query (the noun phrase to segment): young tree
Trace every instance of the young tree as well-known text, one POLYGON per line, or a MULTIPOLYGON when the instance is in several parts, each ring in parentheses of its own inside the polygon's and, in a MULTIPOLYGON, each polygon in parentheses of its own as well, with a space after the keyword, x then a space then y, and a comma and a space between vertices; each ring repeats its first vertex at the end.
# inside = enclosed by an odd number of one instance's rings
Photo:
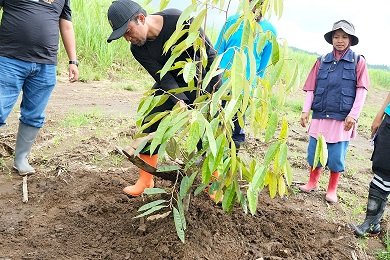
MULTIPOLYGON (((192 0, 191 4, 182 13, 175 32, 165 45, 165 52, 175 45, 172 55, 161 71, 161 77, 171 69, 181 69, 185 80, 188 84, 188 88, 181 88, 157 97, 148 92, 140 102, 137 113, 137 122, 140 132, 157 121, 161 120, 158 128, 150 142, 140 142, 136 150, 135 155, 148 144, 151 152, 157 149, 161 159, 167 154, 171 161, 180 162, 179 166, 157 170, 161 172, 174 170, 177 174, 174 184, 170 191, 154 188, 145 190, 145 194, 167 193, 172 195, 169 201, 161 199, 147 204, 139 209, 144 212, 137 217, 152 215, 156 218, 166 216, 172 211, 178 236, 184 242, 184 232, 186 228, 185 206, 191 193, 196 195, 205 190, 215 195, 215 201, 221 201, 224 211, 229 212, 237 202, 246 213, 256 214, 258 195, 267 186, 270 197, 283 196, 287 193, 286 187, 292 183, 292 172, 287 156, 288 123, 282 108, 287 95, 295 87, 298 72, 297 65, 287 59, 287 47, 285 43, 280 44, 270 32, 263 32, 256 20, 256 12, 252 11, 255 6, 261 6, 261 12, 265 15, 274 14, 281 18, 283 6, 283 0, 268 0, 240 1, 238 11, 241 15, 239 19, 226 33, 226 39, 241 25, 244 31, 241 46, 235 53, 231 69, 224 72, 218 67, 222 57, 217 57, 204 78, 200 80, 201 74, 196 73, 207 64, 204 35, 199 38, 201 27, 205 27, 210 9, 218 9, 222 12, 228 12, 231 1, 217 0, 208 0, 200 1, 192 0), (237 120, 244 128, 244 115, 249 123, 248 130, 260 140, 262 146, 266 149, 264 158, 241 151, 237 154, 237 148, 232 139, 233 120, 237 120), (147 124, 140 125, 152 109, 166 100, 171 95, 190 90, 197 91, 198 95, 194 105, 186 108, 176 107, 171 111, 158 113, 147 117, 147 124), (272 56, 266 77, 260 78, 256 76, 256 70, 252 68, 249 78, 246 77, 246 63, 255 67, 254 48, 261 49, 267 41, 272 42, 272 56), (223 73, 227 76, 222 85, 212 93, 202 94, 212 77, 223 73), (200 59, 191 59, 184 62, 175 62, 176 58, 190 46, 194 46, 198 51, 200 59), (192 24, 187 28, 183 27, 190 19, 192 24), (187 36, 183 41, 177 42, 183 35, 187 36), (193 84, 196 77, 198 84, 193 84), (157 214, 164 209, 165 213, 157 214)), ((160 0, 160 8, 164 9, 170 1, 160 0)), ((141 133, 135 137, 143 137, 141 133)))

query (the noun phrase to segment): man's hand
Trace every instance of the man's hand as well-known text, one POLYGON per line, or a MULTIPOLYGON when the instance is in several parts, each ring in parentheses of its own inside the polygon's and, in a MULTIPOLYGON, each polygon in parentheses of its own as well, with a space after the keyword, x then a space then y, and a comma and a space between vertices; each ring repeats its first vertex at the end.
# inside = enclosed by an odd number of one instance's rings
POLYGON ((346 131, 348 131, 353 128, 356 123, 356 120, 350 116, 347 116, 344 123, 344 130, 346 131))
POLYGON ((79 73, 77 65, 73 64, 69 64, 69 80, 71 83, 77 81, 78 81, 79 77, 79 73))
POLYGON ((380 117, 375 117, 372 123, 371 128, 371 138, 373 138, 378 129, 382 122, 382 118, 380 117))
POLYGON ((300 123, 302 127, 306 127, 307 124, 309 120, 309 112, 302 112, 301 115, 300 119, 300 123))

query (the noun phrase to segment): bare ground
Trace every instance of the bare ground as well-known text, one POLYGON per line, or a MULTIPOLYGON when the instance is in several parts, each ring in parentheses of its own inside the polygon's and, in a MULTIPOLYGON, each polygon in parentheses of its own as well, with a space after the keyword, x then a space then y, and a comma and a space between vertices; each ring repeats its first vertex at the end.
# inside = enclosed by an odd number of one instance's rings
MULTIPOLYGON (((323 174, 321 181, 321 191, 309 194, 299 193, 296 185, 290 188, 289 196, 270 200, 265 190, 259 199, 259 210, 255 216, 245 215, 239 207, 230 214, 225 214, 220 207, 212 203, 205 193, 193 198, 187 215, 188 225, 185 245, 178 240, 171 216, 153 221, 134 219, 138 208, 150 200, 147 196, 130 199, 122 194, 122 188, 137 181, 137 169, 115 152, 115 145, 124 145, 134 131, 133 119, 141 93, 127 91, 113 87, 111 82, 83 83, 69 84, 61 81, 54 93, 47 112, 47 124, 42 130, 33 150, 31 161, 38 173, 28 178, 29 202, 22 203, 22 179, 12 171, 12 153, 17 125, 17 109, 9 116, 9 125, 0 129, 0 170, 0 259, 212 259, 262 259, 266 260, 289 259, 375 259, 375 252, 383 248, 382 238, 356 239, 347 224, 363 220, 369 182, 371 177, 370 160, 371 148, 368 141, 368 131, 364 131, 351 145, 347 160, 348 169, 340 181, 339 192, 339 203, 332 205, 327 204, 324 199, 328 173, 323 174), (76 116, 86 112, 90 121, 78 127, 67 124, 72 113, 76 116)), ((307 137, 304 130, 298 126, 297 121, 290 124, 289 158, 293 165, 295 185, 305 182, 307 178, 305 155, 307 137)), ((384 92, 372 90, 366 104, 378 107, 383 103, 384 92)), ((246 148, 256 152, 257 140, 250 138, 246 148)), ((169 182, 157 180, 156 187, 168 187, 169 182)))

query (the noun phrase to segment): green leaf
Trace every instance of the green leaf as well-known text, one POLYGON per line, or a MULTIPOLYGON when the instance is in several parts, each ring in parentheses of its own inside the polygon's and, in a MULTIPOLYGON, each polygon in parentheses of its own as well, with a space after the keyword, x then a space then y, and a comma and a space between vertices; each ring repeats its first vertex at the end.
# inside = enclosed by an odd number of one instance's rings
POLYGON ((177 22, 177 28, 180 28, 180 24, 181 25, 186 21, 188 21, 191 17, 192 13, 196 11, 198 6, 196 5, 188 5, 181 14, 177 22))
POLYGON ((261 189, 264 184, 264 180, 266 172, 266 168, 263 166, 259 167, 255 167, 255 169, 253 177, 251 182, 250 183, 250 188, 251 190, 255 190, 257 191, 261 189))
POLYGON ((225 40, 228 40, 231 36, 233 34, 236 32, 243 21, 243 18, 240 17, 239 19, 227 29, 223 36, 225 40))
POLYGON ((144 190, 144 194, 147 195, 163 194, 167 194, 167 193, 164 189, 158 188, 147 188, 144 190))
POLYGON ((289 186, 291 185, 293 180, 293 176, 292 172, 293 172, 292 168, 289 162, 287 161, 285 168, 285 176, 287 183, 288 187, 289 186))
POLYGON ((277 128, 278 121, 278 117, 276 112, 272 112, 270 118, 268 126, 266 130, 265 136, 265 140, 266 142, 270 141, 270 140, 273 136, 277 128))
POLYGON ((228 189, 224 192, 223 197, 222 203, 222 207, 225 212, 231 212, 231 211, 233 208, 233 204, 236 196, 236 192, 234 182, 233 185, 232 183, 228 189))
POLYGON ((164 10, 167 6, 169 4, 170 0, 160 0, 160 10, 164 10))
POLYGON ((246 56, 243 52, 239 52, 235 51, 233 62, 231 69, 232 93, 231 92, 232 100, 237 99, 242 93, 243 89, 242 85, 242 81, 245 80, 245 76, 244 71, 246 68, 246 56))
POLYGON ((195 31, 199 32, 199 31, 207 13, 207 9, 203 9, 200 13, 198 13, 191 23, 189 31, 190 33, 195 31))
POLYGON ((169 207, 165 205, 159 205, 161 206, 156 206, 151 208, 143 213, 139 215, 138 215, 135 217, 133 218, 138 218, 149 215, 163 208, 169 207))
POLYGON ((165 42, 164 47, 163 53, 166 54, 173 45, 184 35, 188 32, 188 29, 182 29, 185 27, 182 25, 176 24, 177 28, 176 29, 169 39, 165 42))
POLYGON ((247 196, 249 209, 252 215, 254 215, 256 214, 258 199, 258 192, 249 188, 247 191, 247 196))
POLYGON ((155 123, 160 120, 168 114, 169 114, 169 111, 163 111, 165 112, 161 112, 155 115, 148 123, 144 124, 140 127, 139 131, 143 131, 145 129, 149 127, 155 123))
POLYGON ((208 182, 207 184, 202 184, 196 188, 195 192, 194 190, 194 195, 196 196, 200 194, 200 193, 205 191, 205 189, 209 186, 208 182))
POLYGON ((270 197, 273 198, 276 196, 277 190, 278 179, 276 178, 275 174, 270 173, 269 177, 270 177, 268 186, 269 190, 270 197))
POLYGON ((184 243, 185 241, 185 235, 183 226, 183 222, 181 216, 181 215, 178 210, 174 207, 173 208, 173 213, 175 226, 177 234, 180 240, 184 243))
POLYGON ((193 80, 195 76, 196 72, 196 64, 192 62, 188 63, 186 63, 184 67, 183 74, 184 81, 187 83, 193 80))
POLYGON ((163 166, 159 166, 157 170, 159 172, 167 172, 176 171, 181 169, 181 167, 177 165, 161 165, 163 166))
POLYGON ((281 176, 279 177, 278 186, 278 193, 280 197, 283 197, 285 195, 286 191, 286 186, 283 176, 281 176))
POLYGON ((212 64, 211 65, 210 69, 205 76, 205 77, 202 83, 202 90, 205 90, 209 84, 212 78, 221 73, 223 71, 218 71, 219 65, 221 60, 223 56, 224 55, 218 55, 214 60, 212 64))
POLYGON ((320 136, 321 142, 321 146, 322 150, 321 148, 320 161, 321 165, 325 166, 327 163, 328 157, 328 153, 327 144, 325 139, 323 135, 320 136))
POLYGON ((173 52, 171 56, 168 60, 164 65, 162 69, 160 71, 160 79, 162 79, 171 68, 176 59, 180 56, 181 53, 180 52, 174 53, 173 52))
MULTIPOLYGON (((315 152, 312 169, 313 169, 313 170, 319 166, 318 163, 319 165, 320 159, 320 153, 322 153, 321 141, 320 137, 321 135, 320 133, 317 137, 316 147, 315 152)), ((323 164, 322 166, 324 166, 323 164)))
POLYGON ((173 119, 171 115, 164 117, 161 121, 155 133, 155 135, 153 139, 152 140, 150 147, 151 152, 153 153, 157 146, 161 144, 165 133, 167 131, 171 124, 171 122, 173 119))
POLYGON ((288 148, 286 143, 282 143, 280 146, 279 151, 279 167, 283 168, 287 161, 287 156, 288 148))
POLYGON ((290 91, 295 88, 294 87, 294 86, 298 79, 298 72, 299 68, 298 64, 295 64, 294 68, 293 73, 291 73, 292 76, 287 86, 286 91, 290 91))
POLYGON ((201 124, 197 121, 193 121, 190 126, 189 134, 187 140, 186 139, 186 144, 187 152, 190 153, 194 151, 197 147, 197 145, 202 135, 203 135, 204 127, 200 125, 201 124))
POLYGON ((207 184, 210 182, 211 174, 211 173, 210 169, 208 165, 209 165, 210 156, 207 156, 203 162, 202 169, 202 183, 207 184))
POLYGON ((210 150, 214 157, 216 157, 217 151, 216 143, 212 128, 211 128, 210 124, 206 124, 206 135, 208 139, 210 150))
POLYGON ((184 198, 186 195, 190 187, 189 179, 188 176, 184 176, 181 181, 180 185, 179 200, 184 198))
POLYGON ((165 202, 167 202, 167 200, 157 200, 155 201, 154 201, 144 205, 138 209, 139 213, 141 211, 144 211, 159 205, 165 202))
POLYGON ((269 147, 265 156, 264 162, 264 166, 268 166, 270 163, 274 158, 281 144, 280 142, 275 142, 269 147))
POLYGON ((187 223, 186 222, 184 209, 183 204, 181 199, 180 198, 177 202, 178 210, 179 211, 182 223, 183 230, 186 230, 187 223))
POLYGON ((272 58, 271 60, 273 65, 275 65, 279 60, 279 45, 277 41, 276 37, 272 37, 272 58))
POLYGON ((288 138, 288 122, 286 118, 284 117, 283 116, 281 126, 281 130, 279 134, 279 140, 284 140, 288 138))

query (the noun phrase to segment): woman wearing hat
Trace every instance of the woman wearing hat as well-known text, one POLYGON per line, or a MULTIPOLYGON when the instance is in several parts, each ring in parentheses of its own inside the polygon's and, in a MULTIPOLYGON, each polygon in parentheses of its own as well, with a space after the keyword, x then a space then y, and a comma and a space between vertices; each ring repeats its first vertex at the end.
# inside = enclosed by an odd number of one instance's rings
POLYGON ((308 183, 299 187, 303 192, 310 192, 318 189, 318 183, 323 167, 327 166, 330 171, 330 175, 329 182, 326 194, 326 201, 332 203, 337 202, 337 188, 340 175, 345 169, 345 158, 348 146, 350 140, 356 136, 357 122, 365 100, 369 84, 369 78, 367 66, 365 60, 362 56, 357 55, 349 48, 359 43, 358 37, 355 34, 354 26, 346 20, 341 20, 334 23, 332 30, 328 32, 324 35, 325 40, 333 46, 333 50, 329 53, 318 58, 309 74, 303 89, 306 93, 306 95, 300 120, 301 126, 306 127, 309 121, 310 110, 312 112, 311 121, 308 129, 309 139, 307 160, 310 166, 310 173, 308 183), (314 156, 317 142, 317 138, 320 134, 325 138, 328 149, 328 160, 326 165, 317 164, 313 167, 314 156))

